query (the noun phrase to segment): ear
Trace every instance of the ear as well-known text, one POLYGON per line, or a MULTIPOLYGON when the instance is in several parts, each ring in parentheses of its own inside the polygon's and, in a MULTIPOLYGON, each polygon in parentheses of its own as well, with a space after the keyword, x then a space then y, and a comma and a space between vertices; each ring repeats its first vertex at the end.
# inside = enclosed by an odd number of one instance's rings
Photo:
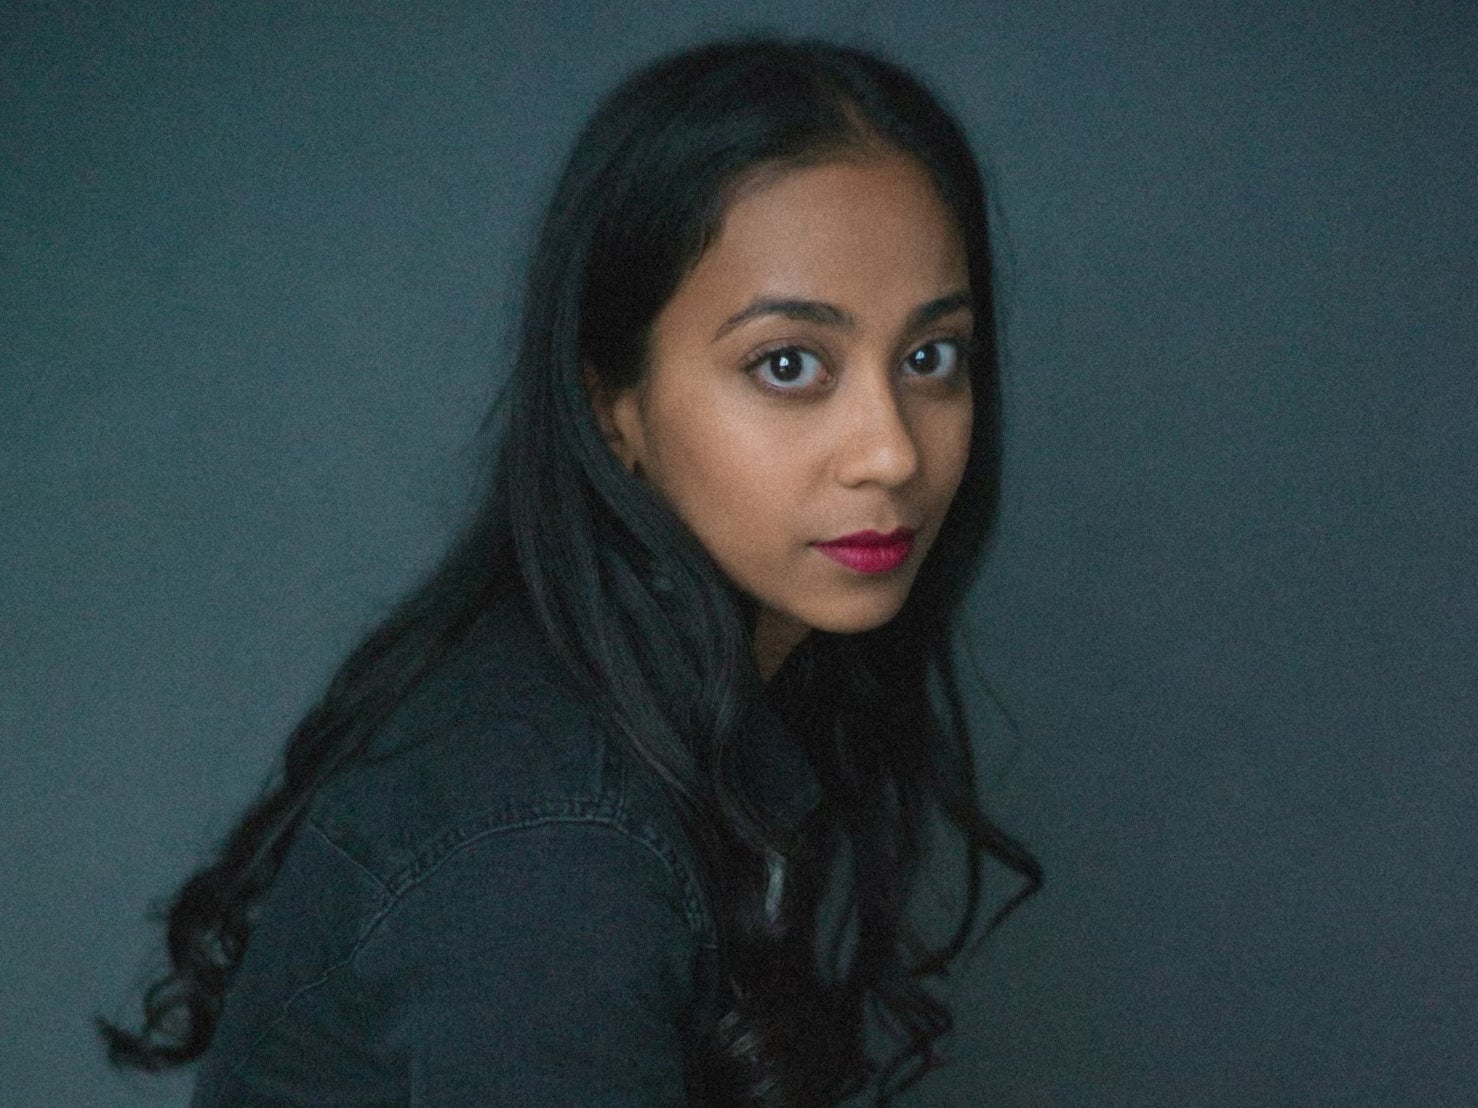
POLYGON ((624 468, 631 473, 639 473, 643 441, 639 402, 636 388, 617 390, 602 382, 593 367, 587 361, 582 370, 583 382, 603 438, 624 468))

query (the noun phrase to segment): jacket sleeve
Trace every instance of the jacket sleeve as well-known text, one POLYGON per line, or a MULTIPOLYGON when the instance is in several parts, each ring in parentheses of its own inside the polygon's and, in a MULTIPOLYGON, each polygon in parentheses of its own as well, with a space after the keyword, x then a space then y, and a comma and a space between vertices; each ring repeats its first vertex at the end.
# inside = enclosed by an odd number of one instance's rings
POLYGON ((400 998, 391 1032, 411 1061, 411 1103, 419 1108, 582 1106, 590 1108, 650 1108, 684 1103, 682 1021, 692 1001, 695 937, 685 906, 684 887, 671 864, 651 843, 612 823, 586 820, 541 822, 493 832, 460 848, 401 898, 360 952, 358 969, 400 998))

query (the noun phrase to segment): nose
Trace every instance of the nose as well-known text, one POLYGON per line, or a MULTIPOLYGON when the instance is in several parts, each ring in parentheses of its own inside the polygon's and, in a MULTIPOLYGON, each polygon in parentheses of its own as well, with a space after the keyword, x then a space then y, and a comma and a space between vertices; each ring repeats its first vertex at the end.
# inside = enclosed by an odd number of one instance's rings
POLYGON ((842 423, 836 465, 839 482, 850 487, 872 483, 891 488, 903 485, 914 477, 920 466, 920 450, 905 404, 897 394, 887 374, 865 382, 855 380, 850 401, 839 414, 842 423))

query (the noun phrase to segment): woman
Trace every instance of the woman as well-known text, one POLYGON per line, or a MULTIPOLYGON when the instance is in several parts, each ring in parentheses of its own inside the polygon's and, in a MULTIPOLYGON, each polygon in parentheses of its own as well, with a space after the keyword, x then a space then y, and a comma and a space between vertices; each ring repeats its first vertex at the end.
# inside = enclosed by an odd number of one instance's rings
POLYGON ((168 915, 171 974, 148 992, 143 1033, 103 1029, 118 1063, 154 1069, 205 1056, 195 1104, 380 1103, 509 1105, 832 1104, 871 1086, 880 1103, 926 1071, 950 1016, 921 983, 957 955, 975 919, 982 859, 993 856, 1037 885, 1035 861, 978 812, 949 641, 952 616, 993 512, 996 404, 986 228, 979 174, 957 125, 911 77, 872 56, 831 46, 753 40, 703 47, 642 70, 607 99, 581 134, 540 230, 527 287, 520 350, 495 421, 499 444, 484 505, 433 576, 354 652, 290 740, 280 781, 247 813, 214 862, 182 887, 168 915), (932 950, 911 930, 907 908, 929 828, 941 818, 969 851, 964 915, 952 940, 932 950))

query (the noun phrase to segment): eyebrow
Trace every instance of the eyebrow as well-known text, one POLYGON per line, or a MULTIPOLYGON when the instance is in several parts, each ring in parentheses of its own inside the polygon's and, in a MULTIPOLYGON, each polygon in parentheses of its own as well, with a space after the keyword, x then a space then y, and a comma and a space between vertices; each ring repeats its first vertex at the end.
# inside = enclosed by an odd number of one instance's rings
MULTIPOLYGON (((857 322, 854 316, 840 308, 827 302, 795 298, 762 297, 754 301, 724 322, 714 335, 714 342, 745 322, 764 316, 777 315, 793 320, 812 323, 845 330, 855 329, 857 322)), ((972 307, 972 299, 968 291, 962 290, 930 301, 922 305, 909 316, 908 325, 909 330, 919 329, 955 312, 972 307)))

